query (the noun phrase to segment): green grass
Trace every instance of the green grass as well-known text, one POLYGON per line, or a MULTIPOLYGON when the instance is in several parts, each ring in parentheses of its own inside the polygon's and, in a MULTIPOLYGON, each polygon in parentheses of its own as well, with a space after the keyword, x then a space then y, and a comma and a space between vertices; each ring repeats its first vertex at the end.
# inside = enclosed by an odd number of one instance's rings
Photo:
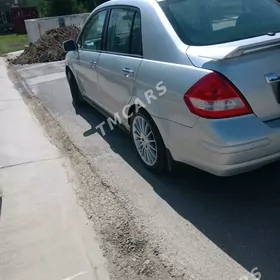
POLYGON ((8 35, 0 35, 0 56, 2 56, 6 54, 7 53, 20 50, 25 49, 24 45, 28 45, 28 40, 27 35, 22 35, 10 34, 8 35))

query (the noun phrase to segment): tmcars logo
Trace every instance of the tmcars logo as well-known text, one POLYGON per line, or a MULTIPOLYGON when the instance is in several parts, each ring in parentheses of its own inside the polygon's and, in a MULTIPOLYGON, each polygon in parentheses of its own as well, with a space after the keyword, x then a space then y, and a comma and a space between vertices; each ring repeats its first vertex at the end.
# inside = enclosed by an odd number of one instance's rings
MULTIPOLYGON (((161 96, 162 96, 167 92, 167 88, 163 85, 163 81, 157 83, 155 87, 157 92, 156 94, 154 90, 150 89, 145 92, 144 91, 145 102, 144 102, 139 98, 138 97, 134 100, 133 104, 125 105, 122 110, 121 114, 123 118, 121 118, 119 112, 116 112, 113 117, 111 117, 107 118, 107 123, 110 128, 110 130, 113 130, 117 125, 121 125, 122 123, 122 119, 125 119, 127 120, 132 117, 134 113, 136 113, 142 108, 146 108, 147 104, 150 104, 155 101, 161 96), (128 112, 129 108, 133 105, 135 105, 135 111, 130 113, 128 112)), ((104 127, 106 124, 105 120, 95 127, 95 128, 100 130, 102 136, 105 136, 106 134, 104 127)))

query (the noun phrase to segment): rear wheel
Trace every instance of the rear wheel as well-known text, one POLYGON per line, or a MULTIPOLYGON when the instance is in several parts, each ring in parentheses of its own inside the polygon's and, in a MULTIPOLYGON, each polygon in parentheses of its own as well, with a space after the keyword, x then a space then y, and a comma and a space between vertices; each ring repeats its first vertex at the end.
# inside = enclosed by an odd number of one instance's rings
POLYGON ((67 78, 69 85, 72 97, 73 103, 73 105, 79 107, 83 105, 84 103, 84 101, 75 78, 73 74, 69 69, 67 72, 67 78))
POLYGON ((131 124, 131 128, 132 138, 137 152, 141 160, 146 167, 156 172, 161 172, 165 170, 167 165, 166 154, 166 149, 160 134, 156 126, 151 118, 148 114, 142 111, 135 114, 132 119, 131 124))

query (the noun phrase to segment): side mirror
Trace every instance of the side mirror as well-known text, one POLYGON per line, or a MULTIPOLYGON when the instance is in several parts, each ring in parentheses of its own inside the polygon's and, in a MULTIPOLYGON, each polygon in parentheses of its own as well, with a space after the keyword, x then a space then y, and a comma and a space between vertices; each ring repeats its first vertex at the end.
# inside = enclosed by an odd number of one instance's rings
POLYGON ((64 42, 63 45, 64 51, 67 52, 73 51, 77 50, 77 46, 75 41, 73 40, 68 40, 64 42))

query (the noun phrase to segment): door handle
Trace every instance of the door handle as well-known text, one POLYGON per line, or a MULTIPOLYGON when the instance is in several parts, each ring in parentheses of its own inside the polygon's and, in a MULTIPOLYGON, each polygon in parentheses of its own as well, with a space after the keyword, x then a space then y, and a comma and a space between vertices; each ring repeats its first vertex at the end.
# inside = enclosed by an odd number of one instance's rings
POLYGON ((131 69, 127 67, 126 67, 122 69, 122 73, 123 71, 126 77, 131 76, 135 75, 134 74, 134 71, 131 69))
POLYGON ((96 67, 97 66, 97 62, 93 60, 91 60, 90 63, 92 68, 96 67))

